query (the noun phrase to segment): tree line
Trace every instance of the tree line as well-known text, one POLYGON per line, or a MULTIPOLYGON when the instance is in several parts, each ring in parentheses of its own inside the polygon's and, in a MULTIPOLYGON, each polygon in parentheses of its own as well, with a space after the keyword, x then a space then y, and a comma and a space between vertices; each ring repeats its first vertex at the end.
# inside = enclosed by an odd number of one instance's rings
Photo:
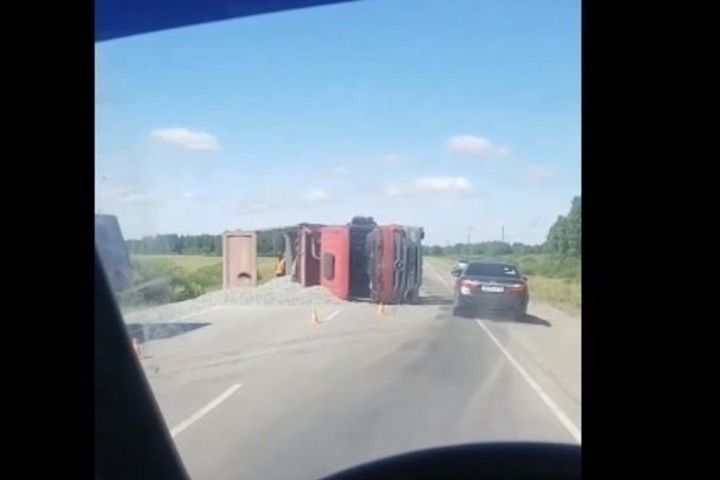
MULTIPOLYGON (((206 234, 198 235, 160 234, 126 241, 130 254, 135 255, 191 255, 222 256, 222 236, 206 234)), ((264 256, 271 256, 281 250, 284 240, 283 235, 270 233, 259 233, 258 238, 258 254, 264 256)))
POLYGON ((581 197, 577 196, 572 199, 570 211, 567 215, 558 217, 554 224, 550 228, 544 246, 545 251, 556 255, 563 258, 581 258, 581 197))
POLYGON ((467 244, 459 243, 449 246, 424 246, 424 253, 430 255, 471 256, 491 256, 517 254, 521 255, 528 254, 549 254, 560 260, 581 260, 581 197, 577 196, 572 199, 569 211, 566 215, 560 215, 549 229, 544 243, 537 245, 530 245, 522 243, 509 243, 498 241, 490 241, 467 244))
MULTIPOLYGON (((539 245, 530 245, 522 243, 509 243, 498 241, 488 241, 469 244, 458 243, 454 245, 446 246, 435 245, 423 246, 424 253, 429 255, 476 256, 488 256, 515 254, 526 254, 547 253, 562 259, 581 259, 581 196, 576 196, 572 200, 569 212, 565 215, 560 215, 549 229, 544 243, 539 245)), ((199 255, 222 256, 222 235, 193 235, 161 234, 127 241, 130 254, 153 255, 199 255)), ((258 254, 262 256, 271 256, 282 249, 284 240, 281 234, 264 232, 258 234, 258 254)))

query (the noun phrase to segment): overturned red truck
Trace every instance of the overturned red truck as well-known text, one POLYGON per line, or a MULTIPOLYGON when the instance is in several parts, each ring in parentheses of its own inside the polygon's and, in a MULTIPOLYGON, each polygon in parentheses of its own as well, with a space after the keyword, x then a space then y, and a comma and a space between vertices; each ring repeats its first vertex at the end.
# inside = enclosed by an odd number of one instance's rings
MULTIPOLYGON (((285 258, 292 280, 305 286, 322 285, 341 299, 387 304, 416 303, 419 299, 419 293, 422 282, 422 240, 424 236, 423 228, 398 225, 379 225, 370 217, 355 217, 349 224, 335 226, 304 224, 271 230, 283 234, 285 239, 285 258)), ((257 285, 257 231, 251 232, 226 232, 223 237, 223 283, 225 288, 257 285)))

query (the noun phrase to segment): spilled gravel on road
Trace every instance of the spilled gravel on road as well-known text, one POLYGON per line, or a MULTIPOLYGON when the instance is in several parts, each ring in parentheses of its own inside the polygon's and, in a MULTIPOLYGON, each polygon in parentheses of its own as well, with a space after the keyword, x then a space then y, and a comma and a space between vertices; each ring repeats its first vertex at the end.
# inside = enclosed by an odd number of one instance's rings
POLYGON ((165 321, 177 319, 222 306, 241 306, 262 307, 324 305, 342 304, 346 303, 333 295, 322 286, 304 287, 286 277, 271 280, 261 286, 213 291, 196 298, 186 301, 173 303, 138 311, 126 312, 125 317, 126 321, 133 322, 165 321))

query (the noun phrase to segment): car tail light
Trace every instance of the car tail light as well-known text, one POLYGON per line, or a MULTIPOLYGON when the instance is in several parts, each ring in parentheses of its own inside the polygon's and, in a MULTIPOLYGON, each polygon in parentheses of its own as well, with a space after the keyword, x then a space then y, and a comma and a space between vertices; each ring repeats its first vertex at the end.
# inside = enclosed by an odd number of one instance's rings
POLYGON ((474 288, 478 287, 481 283, 473 280, 463 279, 458 279, 458 285, 461 295, 468 295, 472 294, 474 288))
POLYGON ((521 292, 525 291, 526 287, 524 284, 511 284, 506 287, 506 290, 512 292, 521 292))

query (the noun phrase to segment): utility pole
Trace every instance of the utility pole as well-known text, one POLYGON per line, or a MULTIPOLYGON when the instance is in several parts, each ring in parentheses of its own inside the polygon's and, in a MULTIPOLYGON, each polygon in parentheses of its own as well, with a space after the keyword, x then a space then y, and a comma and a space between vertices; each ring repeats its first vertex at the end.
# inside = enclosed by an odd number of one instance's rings
POLYGON ((505 241, 504 226, 501 226, 501 242, 504 243, 505 241))

